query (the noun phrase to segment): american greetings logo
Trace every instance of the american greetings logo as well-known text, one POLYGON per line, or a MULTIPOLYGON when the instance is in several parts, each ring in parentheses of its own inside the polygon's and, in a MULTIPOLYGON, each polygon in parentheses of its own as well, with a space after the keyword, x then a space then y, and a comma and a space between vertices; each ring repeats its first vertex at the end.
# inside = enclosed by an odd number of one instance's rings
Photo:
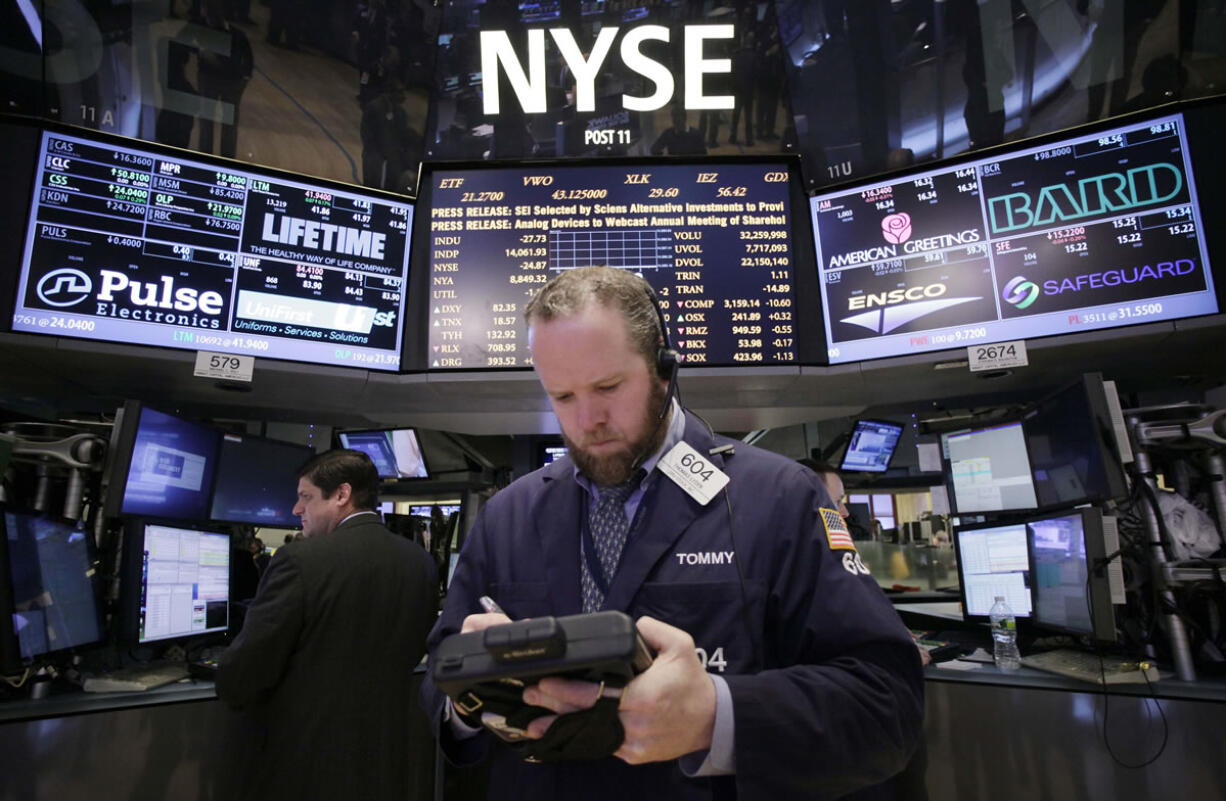
POLYGON ((881 222, 882 231, 885 241, 891 244, 900 244, 907 241, 912 236, 912 225, 910 215, 904 212, 887 215, 881 222))

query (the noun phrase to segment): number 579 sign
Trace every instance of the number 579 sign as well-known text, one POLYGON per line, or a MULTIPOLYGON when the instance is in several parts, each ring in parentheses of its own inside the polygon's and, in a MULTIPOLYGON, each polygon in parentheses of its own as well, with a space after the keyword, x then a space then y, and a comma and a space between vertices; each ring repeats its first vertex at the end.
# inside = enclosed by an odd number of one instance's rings
POLYGON ((198 351, 194 372, 194 376, 236 381, 251 382, 252 378, 255 358, 248 356, 198 351))

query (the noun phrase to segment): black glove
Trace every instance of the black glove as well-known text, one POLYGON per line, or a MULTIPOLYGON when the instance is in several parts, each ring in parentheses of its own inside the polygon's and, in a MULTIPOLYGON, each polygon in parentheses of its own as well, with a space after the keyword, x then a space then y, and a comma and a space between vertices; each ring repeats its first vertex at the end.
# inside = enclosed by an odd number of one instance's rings
POLYGON ((528 761, 545 762, 601 759, 613 755, 624 741, 625 733, 618 715, 618 698, 601 697, 592 708, 559 716, 541 739, 521 741, 514 749, 528 761))

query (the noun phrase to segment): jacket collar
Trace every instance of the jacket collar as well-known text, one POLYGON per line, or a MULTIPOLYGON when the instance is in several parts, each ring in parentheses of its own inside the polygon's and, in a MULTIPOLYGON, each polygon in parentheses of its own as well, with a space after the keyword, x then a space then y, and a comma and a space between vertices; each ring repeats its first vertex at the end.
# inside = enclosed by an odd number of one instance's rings
MULTIPOLYGON (((574 614, 581 610, 579 579, 579 548, 583 490, 574 478, 572 461, 567 457, 548 465, 541 474, 543 485, 533 516, 544 556, 552 604, 559 614, 574 614)), ((641 513, 604 603, 605 609, 627 609, 639 588, 655 566, 704 509, 669 478, 656 469, 641 506, 641 513)), ((707 454, 717 444, 704 422, 691 412, 687 412, 684 440, 701 454, 707 454)), ((723 468, 724 456, 720 454, 709 457, 716 467, 723 468)))

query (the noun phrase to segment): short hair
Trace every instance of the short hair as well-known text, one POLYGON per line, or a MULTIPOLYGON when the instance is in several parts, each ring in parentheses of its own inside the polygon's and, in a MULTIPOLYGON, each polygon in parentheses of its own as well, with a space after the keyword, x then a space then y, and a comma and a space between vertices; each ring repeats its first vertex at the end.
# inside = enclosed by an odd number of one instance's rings
POLYGON ((601 266, 564 270, 547 283, 527 305, 524 314, 528 327, 539 321, 544 322, 572 316, 594 305, 608 307, 617 311, 626 324, 630 345, 645 358, 650 366, 656 363, 658 349, 665 341, 653 292, 645 280, 627 270, 601 266))
POLYGON ((827 475, 838 475, 838 471, 834 466, 827 462, 823 461, 818 461, 808 457, 797 460, 800 464, 808 468, 820 476, 824 480, 827 475))
POLYGON ((348 483, 351 487, 353 505, 360 510, 373 510, 378 502, 379 477, 377 469, 369 456, 362 452, 349 449, 335 449, 318 454, 306 462, 296 473, 297 478, 305 478, 321 490, 325 498, 330 497, 342 483, 348 483))

